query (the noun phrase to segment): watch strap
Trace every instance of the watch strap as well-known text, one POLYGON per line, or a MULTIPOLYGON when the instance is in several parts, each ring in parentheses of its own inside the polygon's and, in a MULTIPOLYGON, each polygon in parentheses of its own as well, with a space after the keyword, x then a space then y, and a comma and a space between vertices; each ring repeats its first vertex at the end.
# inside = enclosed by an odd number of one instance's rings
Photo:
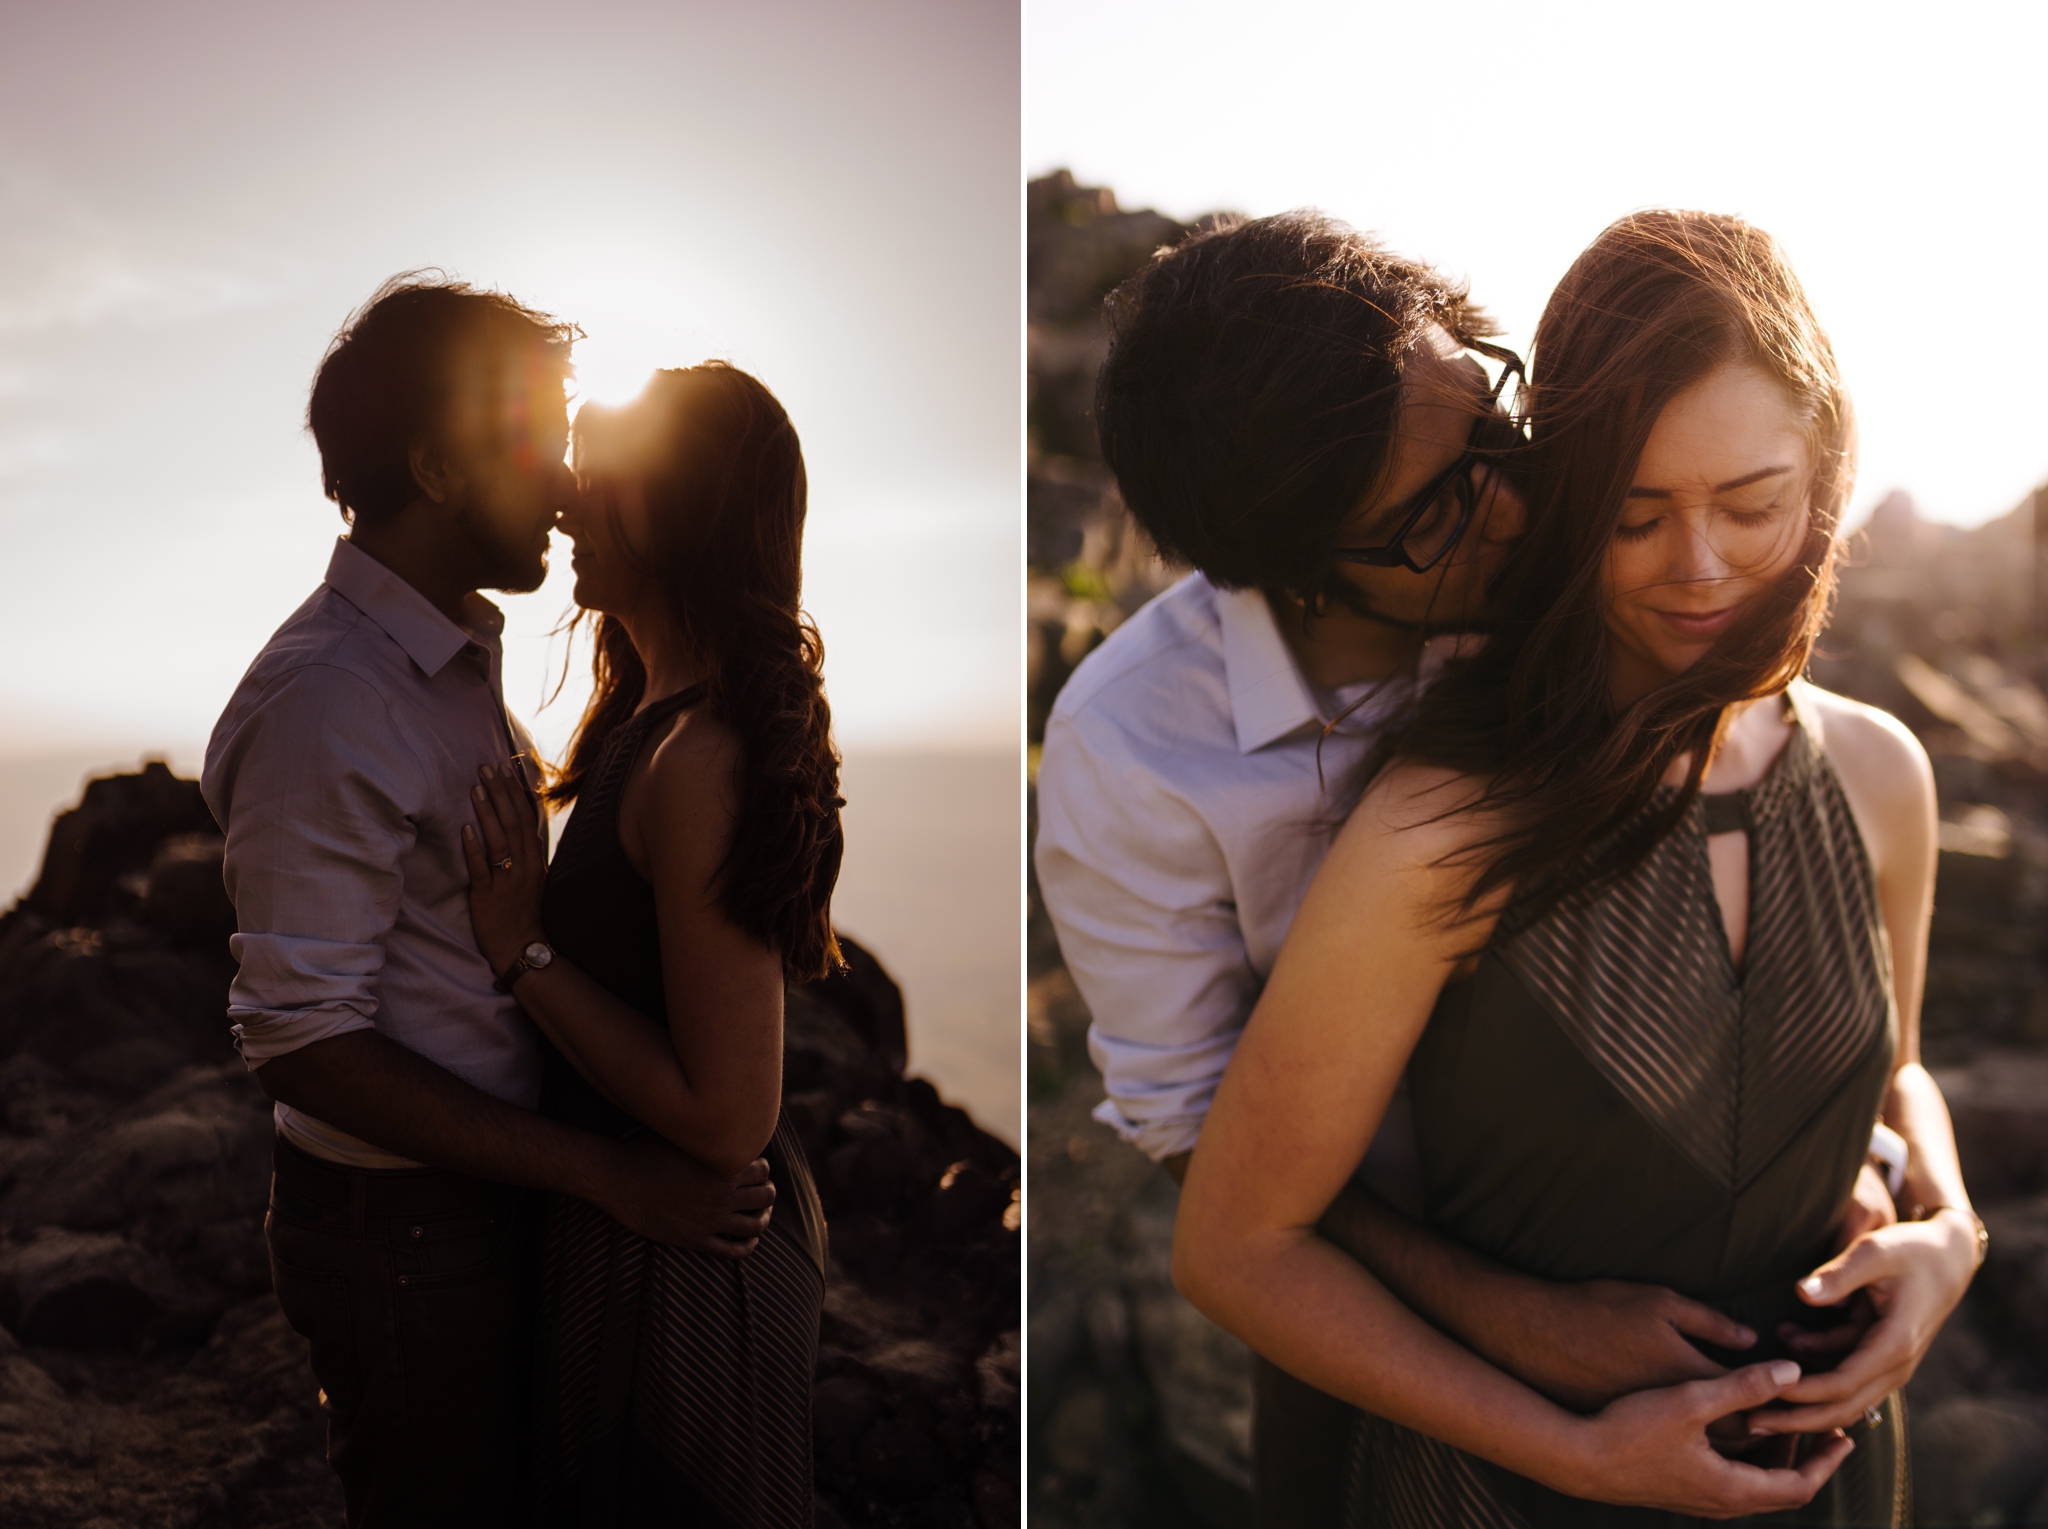
MULTIPOLYGON (((548 962, 536 962, 527 955, 525 947, 514 962, 495 978, 494 985, 499 991, 509 994, 519 978, 529 971, 540 969, 548 962)), ((549 954, 551 961, 553 952, 550 947, 549 954)))

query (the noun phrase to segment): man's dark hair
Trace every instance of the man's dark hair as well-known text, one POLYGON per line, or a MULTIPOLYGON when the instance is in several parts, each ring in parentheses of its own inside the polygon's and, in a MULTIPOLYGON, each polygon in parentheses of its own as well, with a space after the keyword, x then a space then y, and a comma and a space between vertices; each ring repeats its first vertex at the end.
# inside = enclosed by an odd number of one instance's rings
POLYGON ((1220 585, 1312 594, 1325 586, 1337 527, 1384 472, 1398 419, 1401 373, 1409 348, 1431 322, 1464 341, 1496 330, 1467 299, 1467 290, 1321 212, 1298 210, 1255 220, 1226 217, 1159 254, 1106 299, 1113 341, 1097 378, 1096 415, 1102 450, 1130 509, 1167 559, 1192 564, 1220 585))
POLYGON ((567 374, 570 348, 582 331, 506 296, 418 270, 392 277, 348 320, 331 343, 315 377, 306 419, 320 452, 324 493, 353 521, 374 521, 400 512, 416 493, 409 455, 415 442, 442 440, 450 406, 463 386, 481 387, 486 398, 504 397, 502 385, 536 356, 556 374, 567 374))

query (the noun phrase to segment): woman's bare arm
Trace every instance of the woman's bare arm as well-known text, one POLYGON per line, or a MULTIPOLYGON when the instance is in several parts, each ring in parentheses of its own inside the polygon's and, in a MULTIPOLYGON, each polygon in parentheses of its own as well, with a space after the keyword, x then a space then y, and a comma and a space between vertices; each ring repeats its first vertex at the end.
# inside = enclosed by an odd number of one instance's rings
POLYGON ((1806 1502, 1847 1451, 1846 1440, 1828 1444, 1798 1471, 1767 1471, 1722 1458, 1706 1443, 1705 1424, 1770 1400, 1797 1379, 1797 1367, 1783 1362, 1623 1398, 1589 1419, 1566 1412, 1431 1327, 1314 1229, 1369 1144, 1444 983, 1485 927, 1448 927, 1434 915, 1461 886, 1440 864, 1474 832, 1468 820, 1431 822, 1464 788, 1446 776, 1396 770, 1368 793, 1318 873, 1218 1092, 1190 1166, 1176 1223, 1175 1281, 1197 1307, 1291 1374, 1362 1407, 1576 1496, 1718 1515, 1768 1511, 1806 1502))
MULTIPOLYGON (((565 959, 521 977, 514 988, 522 1006, 583 1076, 621 1108, 714 1171, 737 1173, 758 1156, 774 1132, 780 1097, 783 977, 780 956, 733 925, 718 904, 715 878, 734 830, 737 741, 723 725, 687 714, 653 752, 637 799, 632 848, 645 867, 656 900, 668 1025, 663 1031, 565 959)), ((496 967, 508 966, 527 941, 544 938, 539 919, 540 879, 523 876, 515 855, 515 871, 471 892, 479 945, 496 967)), ((479 805, 484 837, 529 842, 524 825, 534 823, 531 795, 502 774, 487 775, 479 805)), ((473 854, 473 880, 483 858, 473 854)), ((493 861, 506 857, 487 843, 493 861)))

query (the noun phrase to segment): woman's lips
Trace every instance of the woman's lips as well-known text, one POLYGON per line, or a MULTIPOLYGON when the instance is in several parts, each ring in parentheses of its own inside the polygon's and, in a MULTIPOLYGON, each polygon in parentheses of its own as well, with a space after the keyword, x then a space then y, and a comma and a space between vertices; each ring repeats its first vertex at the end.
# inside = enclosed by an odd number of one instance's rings
POLYGON ((1700 613, 1665 611, 1654 611, 1676 634, 1691 640, 1712 639, 1727 627, 1740 612, 1742 607, 1738 604, 1710 612, 1700 613))

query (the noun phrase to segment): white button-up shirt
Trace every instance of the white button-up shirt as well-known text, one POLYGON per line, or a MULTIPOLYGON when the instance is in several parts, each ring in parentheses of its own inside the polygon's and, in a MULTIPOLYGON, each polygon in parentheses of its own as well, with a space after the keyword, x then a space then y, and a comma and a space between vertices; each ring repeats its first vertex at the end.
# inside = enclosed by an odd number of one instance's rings
MULTIPOLYGON (((202 780, 204 796, 226 835, 225 877, 240 929, 230 943, 239 966, 228 1007, 238 1045, 249 1067, 334 1035, 372 1027, 488 1094, 529 1109, 539 1100, 538 1034, 512 997, 499 992, 472 935, 460 828, 474 819, 470 792, 479 767, 530 750, 530 739, 505 712, 501 689, 501 613, 481 596, 470 596, 465 631, 391 570, 342 539, 320 588, 280 627, 247 672, 211 735, 202 780)), ((418 1166, 279 1102, 274 1110, 281 1135, 316 1156, 361 1167, 418 1166)))
POLYGON ((1261 593, 1220 590, 1196 573, 1148 603, 1087 656, 1060 693, 1048 723, 1038 775, 1037 875, 1065 960, 1092 1017, 1088 1044, 1109 1096, 1096 1115, 1156 1159, 1191 1150, 1223 1072, 1305 892, 1352 800, 1353 778, 1371 732, 1413 688, 1400 679, 1320 695, 1306 682, 1261 593), (1363 697, 1363 702, 1326 735, 1326 723, 1363 697))

